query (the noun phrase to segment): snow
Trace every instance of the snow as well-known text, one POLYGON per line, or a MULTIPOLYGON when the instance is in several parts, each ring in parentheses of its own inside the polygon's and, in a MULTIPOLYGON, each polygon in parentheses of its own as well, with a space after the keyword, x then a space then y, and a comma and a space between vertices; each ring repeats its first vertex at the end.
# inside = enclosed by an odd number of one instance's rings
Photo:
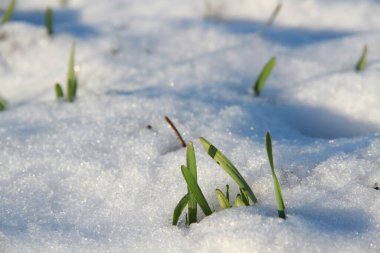
POLYGON ((261 33, 266 21, 278 2, 273 0, 210 1, 218 14, 205 19, 204 1, 145 0, 69 1, 68 7, 60 7, 58 1, 19 1, 12 21, 0 27, 0 94, 9 101, 9 106, 0 116, 0 252, 380 252, 380 211, 379 191, 374 189, 375 182, 380 183, 380 67, 379 63, 380 47, 380 2, 373 0, 286 0, 274 25, 261 33), (177 227, 171 225, 172 211, 187 189, 179 168, 185 162, 185 152, 163 119, 166 114, 171 118, 187 141, 194 141, 197 158, 199 183, 207 199, 218 211, 206 218, 199 209, 199 223, 186 227, 183 216, 177 227), (203 150, 198 140, 198 136, 204 136, 227 155, 239 169, 260 201, 254 206, 220 211, 213 191, 229 183, 234 197, 238 189, 234 183, 203 150), (76 60, 79 79, 78 99, 72 104, 55 100, 53 87, 56 82, 65 82, 71 45, 76 42, 76 60), (287 209, 288 220, 278 219, 272 179, 264 144, 265 131, 271 131, 276 166, 287 209), (250 88, 262 67, 273 56, 277 56, 277 64, 260 97, 253 97, 250 88), (44 30, 43 14, 47 4, 55 8, 55 35, 50 39, 44 30), (369 48, 367 69, 359 74, 353 70, 365 43, 369 48))

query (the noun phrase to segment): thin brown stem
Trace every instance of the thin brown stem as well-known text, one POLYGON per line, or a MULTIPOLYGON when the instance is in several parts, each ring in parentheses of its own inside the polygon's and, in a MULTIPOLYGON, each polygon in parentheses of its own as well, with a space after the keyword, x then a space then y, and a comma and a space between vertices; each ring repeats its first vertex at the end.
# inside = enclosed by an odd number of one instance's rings
POLYGON ((164 118, 167 123, 168 123, 175 133, 176 136, 178 140, 182 146, 182 147, 186 147, 186 143, 180 134, 176 127, 173 123, 168 116, 165 116, 164 118))

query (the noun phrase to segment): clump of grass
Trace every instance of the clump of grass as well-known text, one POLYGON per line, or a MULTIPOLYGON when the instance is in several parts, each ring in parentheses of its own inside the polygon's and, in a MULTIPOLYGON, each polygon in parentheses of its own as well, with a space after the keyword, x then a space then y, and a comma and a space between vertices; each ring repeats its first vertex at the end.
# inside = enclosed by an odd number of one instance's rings
POLYGON ((182 137, 178 130, 174 124, 170 119, 168 116, 165 116, 164 118, 165 120, 173 130, 176 136, 182 147, 186 147, 186 143, 182 137))
POLYGON ((272 72, 276 64, 276 57, 272 57, 265 65, 262 70, 259 76, 253 86, 253 89, 255 96, 259 96, 268 78, 272 72))
POLYGON ((188 187, 188 193, 183 197, 181 199, 175 208, 173 214, 173 219, 172 224, 177 225, 180 216, 187 205, 188 207, 188 215, 186 220, 187 225, 197 222, 197 205, 199 205, 203 212, 207 216, 212 214, 210 206, 205 198, 203 193, 197 182, 197 172, 195 154, 192 142, 187 145, 187 158, 186 160, 187 166, 182 165, 181 170, 188 187))
POLYGON ((355 68, 357 72, 364 70, 366 66, 367 61, 367 57, 368 49, 367 45, 364 45, 363 47, 362 54, 355 68))
POLYGON ((274 182, 275 193, 277 202, 278 210, 278 216, 281 218, 286 219, 285 206, 282 195, 281 188, 274 169, 274 163, 272 151, 272 144, 271 137, 269 132, 267 132, 266 137, 266 146, 268 158, 271 169, 274 182))
MULTIPOLYGON (((181 199, 175 208, 173 214, 173 219, 172 224, 177 225, 179 219, 186 206, 188 207, 188 212, 186 216, 186 224, 188 225, 197 222, 197 205, 199 205, 205 215, 207 216, 213 213, 202 191, 197 182, 197 169, 194 148, 191 142, 187 145, 186 162, 186 166, 182 165, 181 168, 182 174, 187 184, 188 191, 181 199)), ((200 136, 200 141, 206 151, 222 169, 224 169, 237 184, 239 187, 240 192, 236 197, 233 205, 237 207, 248 206, 257 203, 257 199, 251 189, 235 166, 231 163, 229 159, 214 146, 204 138, 200 136)), ((270 134, 267 131, 266 138, 266 148, 274 182, 275 193, 278 207, 278 216, 281 218, 286 219, 285 206, 283 199, 279 182, 275 173, 272 149, 272 143, 270 134)), ((226 185, 226 190, 225 194, 217 187, 215 191, 218 203, 221 209, 228 209, 233 207, 230 201, 229 185, 226 185)))
MULTIPOLYGON (((69 68, 68 72, 67 81, 67 89, 66 100, 69 102, 74 102, 75 98, 76 98, 77 86, 77 79, 75 71, 75 43, 73 43, 71 48, 70 55, 69 64, 68 68, 69 68)), ((62 87, 60 83, 56 83, 54 87, 56 96, 59 100, 60 99, 64 97, 64 93, 62 87)))
POLYGON ((52 36, 54 32, 53 27, 53 23, 54 19, 53 10, 49 7, 48 6, 45 12, 45 27, 48 35, 52 36))
POLYGON ((7 107, 7 103, 8 104, 6 100, 0 96, 0 111, 4 111, 7 107))
POLYGON ((14 11, 16 4, 16 0, 11 0, 9 3, 9 4, 2 18, 1 23, 2 24, 4 24, 10 20, 14 11))
POLYGON ((200 136, 200 141, 202 144, 205 150, 223 170, 237 183, 241 191, 248 199, 248 205, 249 203, 249 198, 253 203, 257 203, 257 199, 253 192, 243 177, 238 170, 226 156, 221 152, 213 145, 204 138, 200 136))

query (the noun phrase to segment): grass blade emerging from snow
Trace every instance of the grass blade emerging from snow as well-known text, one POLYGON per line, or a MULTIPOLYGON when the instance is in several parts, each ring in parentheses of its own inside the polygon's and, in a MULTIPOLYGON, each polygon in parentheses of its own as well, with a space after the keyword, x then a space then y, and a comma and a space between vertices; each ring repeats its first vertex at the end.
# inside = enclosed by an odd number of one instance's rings
POLYGON ((257 202, 257 199, 251 189, 235 166, 229 161, 229 159, 214 146, 210 143, 204 138, 200 136, 200 140, 203 146, 206 151, 216 162, 219 166, 225 170, 244 192, 248 195, 251 200, 255 203, 257 202))
POLYGON ((200 188, 192 174, 190 170, 185 166, 181 166, 181 170, 184 178, 191 192, 191 193, 195 198, 197 202, 206 216, 211 215, 212 213, 211 209, 206 200, 200 188))
MULTIPOLYGON (((197 171, 195 153, 194 148, 192 142, 189 142, 187 146, 187 152, 186 157, 187 163, 187 167, 196 181, 197 181, 197 171)), ((197 221, 197 202, 194 196, 191 192, 189 188, 188 190, 188 194, 189 192, 190 198, 188 204, 188 220, 189 224, 196 223, 197 221)))
POLYGON ((266 23, 266 27, 267 27, 271 26, 277 17, 282 8, 282 3, 279 3, 274 10, 270 17, 266 23))
POLYGON ((75 100, 77 88, 77 78, 75 72, 75 43, 73 43, 70 54, 69 67, 67 85, 67 99, 69 102, 73 102, 75 100))
POLYGON ((0 96, 0 111, 4 111, 6 109, 7 105, 7 101, 3 98, 0 96))
POLYGON ((271 169, 274 182, 275 189, 275 193, 278 207, 278 214, 280 218, 286 219, 285 208, 285 207, 282 195, 281 188, 274 170, 274 163, 272 151, 272 144, 271 137, 269 132, 267 132, 266 137, 266 147, 269 161, 271 169))
POLYGON ((5 12, 1 21, 1 24, 3 24, 7 22, 11 19, 14 9, 16 5, 16 0, 11 0, 5 12))
POLYGON ((237 194, 237 196, 235 200, 234 205, 237 207, 246 206, 246 205, 242 199, 240 194, 237 194))
POLYGON ((217 196, 217 199, 219 204, 222 209, 231 208, 232 206, 227 198, 220 189, 216 189, 215 191, 217 196))
POLYGON ((253 87, 254 92, 256 96, 259 96, 267 80, 276 64, 276 57, 272 57, 266 64, 263 68, 253 87))
POLYGON ((356 65, 356 71, 361 71, 365 69, 367 60, 366 61, 368 49, 367 45, 364 45, 362 52, 362 54, 357 64, 356 65))
POLYGON ((56 98, 59 99, 64 97, 64 95, 62 87, 60 84, 61 83, 56 83, 55 86, 55 90, 56 98))
POLYGON ((48 6, 45 12, 45 25, 47 33, 47 34, 51 36, 53 33, 53 10, 49 7, 48 6))
POLYGON ((183 196, 175 208, 173 214, 173 219, 172 223, 173 225, 177 225, 179 218, 181 215, 183 211, 188 203, 190 198, 189 194, 185 194, 187 195, 183 196))
POLYGON ((241 198, 243 202, 246 206, 249 206, 249 198, 247 194, 240 188, 241 198))

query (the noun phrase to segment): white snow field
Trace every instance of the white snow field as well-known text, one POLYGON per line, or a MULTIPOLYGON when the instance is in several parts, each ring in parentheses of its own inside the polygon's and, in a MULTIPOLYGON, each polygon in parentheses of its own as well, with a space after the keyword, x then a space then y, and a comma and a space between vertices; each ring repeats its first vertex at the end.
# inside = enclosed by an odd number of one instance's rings
MULTIPOLYGON (((107 1, 69 0, 66 7, 61 7, 58 0, 18 1, 12 20, 0 26, 0 94, 9 101, 8 108, 0 114, 0 252, 250 252, 380 252, 380 191, 375 189, 380 177, 380 0, 283 0, 283 7, 273 25, 265 29, 265 24, 278 3, 274 0, 210 0, 208 10, 203 0, 111 0, 107 1), (186 149, 182 148, 163 117, 169 115, 187 142, 193 140, 197 158, 199 184, 208 201, 217 211, 206 218, 198 207, 198 223, 186 227, 184 214, 177 227, 171 224, 174 207, 188 190, 179 167, 186 162, 186 149), (230 184, 232 199, 238 192, 237 184, 205 153, 198 139, 204 136, 230 158, 255 192, 260 202, 253 206, 220 210, 214 190, 230 184), (76 44, 76 68, 79 80, 78 95, 74 104, 55 99, 54 83, 66 83, 70 48, 74 40, 76 44), (278 218, 273 182, 265 147, 265 134, 269 130, 272 136, 275 164, 286 206, 287 220, 278 218), (261 95, 254 98, 251 88, 263 66, 273 56, 277 56, 277 64, 261 95), (46 36, 43 15, 48 4, 55 10, 54 36, 46 36), (367 68, 357 73, 355 68, 364 44, 368 45, 367 68)), ((9 1, 1 1, 3 11, 9 1)))

